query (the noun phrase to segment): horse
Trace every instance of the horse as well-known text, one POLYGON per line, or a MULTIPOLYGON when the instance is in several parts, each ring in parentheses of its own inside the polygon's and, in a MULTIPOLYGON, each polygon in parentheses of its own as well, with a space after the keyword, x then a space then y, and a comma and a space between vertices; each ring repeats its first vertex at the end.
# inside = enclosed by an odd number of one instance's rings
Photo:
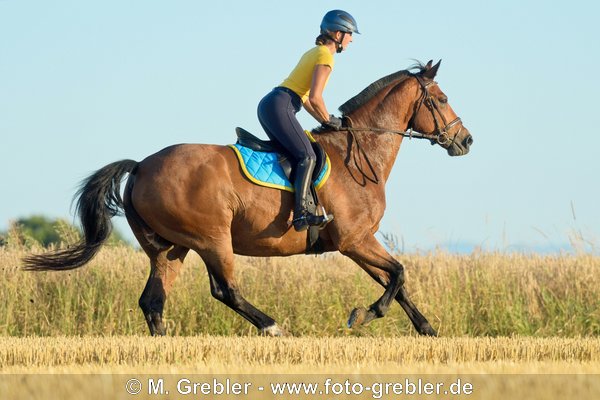
MULTIPOLYGON (((296 232, 292 226, 293 193, 256 185, 244 177, 234 151, 226 146, 202 144, 180 144, 165 148, 141 161, 123 160, 106 165, 84 180, 75 197, 83 234, 81 241, 64 249, 45 254, 29 255, 23 259, 25 271, 68 270, 83 266, 93 258, 111 233, 111 217, 124 214, 139 244, 150 260, 150 274, 139 302, 151 335, 166 335, 162 309, 189 249, 199 254, 208 272, 211 294, 250 322, 264 335, 280 336, 288 333, 275 320, 252 305, 240 294, 234 270, 234 254, 259 257, 287 256, 307 253, 306 232, 296 232), (127 182, 121 196, 121 184, 127 175, 127 182)), ((338 252, 348 257, 384 288, 383 295, 368 307, 356 307, 351 311, 347 326, 353 328, 384 316, 394 299, 399 303, 420 335, 437 336, 436 331, 409 298, 404 285, 404 266, 391 255, 375 237, 386 207, 385 186, 405 136, 427 139, 445 149, 451 157, 467 154, 474 139, 451 107, 446 96, 434 80, 442 60, 436 65, 420 63, 377 80, 340 107, 345 123, 339 131, 323 129, 312 130, 314 138, 325 150, 330 160, 330 177, 319 193, 320 203, 336 217, 318 233, 322 252, 338 252)))

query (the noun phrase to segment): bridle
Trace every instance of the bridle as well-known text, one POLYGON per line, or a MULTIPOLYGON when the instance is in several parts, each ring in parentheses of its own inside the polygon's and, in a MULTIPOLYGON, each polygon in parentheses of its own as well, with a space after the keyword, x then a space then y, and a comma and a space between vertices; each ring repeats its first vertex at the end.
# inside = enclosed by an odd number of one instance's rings
POLYGON ((352 126, 352 120, 347 116, 342 117, 347 121, 349 126, 345 126, 340 130, 346 130, 350 132, 370 131, 373 132, 398 134, 404 137, 430 140, 432 144, 451 145, 460 134, 463 128, 462 123, 459 129, 451 140, 448 133, 450 129, 461 122, 460 116, 448 123, 441 111, 437 102, 428 90, 430 86, 438 84, 432 80, 425 82, 421 76, 414 74, 413 75, 422 89, 422 93, 419 101, 415 103, 412 116, 405 131, 384 128, 366 127, 356 127, 352 126), (414 131, 413 127, 414 121, 424 103, 429 110, 434 120, 436 130, 436 134, 428 134, 414 131))
POLYGON ((437 143, 441 145, 451 144, 463 129, 462 125, 450 141, 448 133, 451 128, 461 122, 461 118, 457 117, 452 122, 447 123, 445 118, 440 109, 438 103, 431 94, 427 88, 438 83, 432 80, 426 82, 418 75, 414 75, 423 90, 421 99, 418 104, 418 108, 414 111, 408 126, 412 133, 414 120, 418 114, 422 105, 425 104, 431 112, 435 125, 437 133, 432 139, 432 144, 434 144, 433 139, 437 143), (443 125, 439 122, 438 115, 442 122, 443 125))
POLYGON ((391 133, 410 138, 430 140, 432 145, 436 144, 451 146, 463 130, 462 124, 451 140, 448 132, 450 129, 461 122, 460 116, 448 123, 441 111, 437 102, 428 90, 430 86, 437 84, 434 80, 426 81, 419 75, 413 74, 422 89, 422 93, 419 101, 415 103, 413 110, 413 114, 410 119, 406 131, 396 130, 384 128, 366 127, 354 127, 351 119, 348 115, 342 117, 346 124, 339 130, 349 132, 357 146, 358 152, 363 154, 365 161, 373 176, 372 178, 364 172, 357 159, 355 158, 356 165, 366 179, 376 184, 379 184, 379 179, 367 155, 361 147, 359 142, 353 132, 367 131, 381 133, 391 133), (414 121, 424 103, 429 110, 433 117, 436 129, 436 134, 427 134, 419 132, 415 132, 413 128, 414 121))

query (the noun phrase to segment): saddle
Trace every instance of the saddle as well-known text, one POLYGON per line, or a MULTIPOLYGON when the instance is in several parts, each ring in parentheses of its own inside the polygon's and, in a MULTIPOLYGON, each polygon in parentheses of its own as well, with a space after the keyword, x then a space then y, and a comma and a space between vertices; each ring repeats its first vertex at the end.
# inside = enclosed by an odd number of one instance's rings
MULTIPOLYGON (((275 141, 266 141, 258 138, 243 128, 236 127, 237 140, 236 145, 230 145, 235 151, 244 172, 249 179, 259 185, 294 192, 293 184, 295 171, 295 165, 292 161, 293 159, 285 149, 275 141), (256 152, 265 156, 260 159, 275 156, 285 178, 283 181, 275 182, 267 182, 248 170, 248 161, 238 146, 244 147, 243 152, 248 149, 251 152, 256 152)), ((305 131, 312 145, 314 151, 317 157, 315 168, 313 172, 311 189, 308 198, 308 209, 311 213, 316 214, 319 202, 317 193, 317 189, 323 185, 329 176, 330 168, 329 160, 326 153, 321 145, 315 141, 308 131, 305 131)), ((319 254, 323 252, 323 247, 319 234, 319 227, 312 226, 308 229, 306 254, 319 254)), ((264 168, 260 164, 257 169, 261 171, 265 169, 272 171, 272 168, 264 168)))
MULTIPOLYGON (((267 141, 259 139, 251 133, 240 127, 236 127, 237 140, 237 144, 259 152, 274 153, 278 153, 278 161, 287 179, 292 183, 294 176, 294 164, 286 149, 274 141, 267 141)), ((317 157, 315 168, 313 172, 312 180, 314 185, 327 166, 327 157, 326 153, 321 145, 315 141, 308 131, 306 131, 314 151, 317 157)))

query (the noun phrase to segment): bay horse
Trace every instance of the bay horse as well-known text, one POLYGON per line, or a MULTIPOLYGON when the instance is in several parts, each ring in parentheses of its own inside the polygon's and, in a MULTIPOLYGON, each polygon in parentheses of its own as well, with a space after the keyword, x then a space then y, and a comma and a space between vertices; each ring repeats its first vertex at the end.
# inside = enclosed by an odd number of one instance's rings
MULTIPOLYGON (((27 256, 24 260, 25 270, 67 270, 81 267, 93 258, 110 234, 112 217, 123 212, 139 244, 150 259, 150 275, 139 302, 152 335, 164 335, 163 307, 189 249, 198 253, 206 265, 212 295, 252 323, 265 335, 278 336, 285 334, 275 320, 250 304, 239 292, 234 271, 234 254, 263 257, 284 256, 306 253, 306 232, 296 232, 291 225, 291 212, 294 202, 293 193, 257 186, 244 177, 234 151, 226 146, 201 144, 180 144, 163 149, 140 162, 125 160, 112 163, 100 169, 85 180, 76 195, 78 212, 84 235, 79 243, 53 253, 27 256), (122 196, 120 191, 121 181, 129 174, 122 196)), ((319 233, 323 252, 337 251, 353 260, 384 288, 383 295, 367 308, 357 306, 350 314, 348 327, 354 327, 384 316, 394 298, 401 305, 419 334, 436 336, 436 332, 410 299, 404 287, 404 268, 374 237, 385 210, 385 185, 405 136, 424 138, 438 144, 452 157, 467 154, 472 143, 471 135, 448 103, 448 99, 434 80, 441 61, 434 66, 431 61, 379 79, 340 107, 347 125, 339 131, 313 131, 314 139, 324 147, 330 159, 331 171, 329 179, 319 194, 320 201, 336 218, 319 233)))

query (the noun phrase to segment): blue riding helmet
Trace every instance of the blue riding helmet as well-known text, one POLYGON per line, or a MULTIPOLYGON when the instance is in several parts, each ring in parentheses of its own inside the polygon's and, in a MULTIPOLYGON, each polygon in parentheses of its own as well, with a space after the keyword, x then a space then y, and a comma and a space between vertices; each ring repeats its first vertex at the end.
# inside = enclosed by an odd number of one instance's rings
POLYGON ((320 28, 322 33, 340 31, 346 33, 354 33, 361 34, 358 30, 356 21, 349 13, 342 10, 331 10, 325 14, 321 23, 320 28))

